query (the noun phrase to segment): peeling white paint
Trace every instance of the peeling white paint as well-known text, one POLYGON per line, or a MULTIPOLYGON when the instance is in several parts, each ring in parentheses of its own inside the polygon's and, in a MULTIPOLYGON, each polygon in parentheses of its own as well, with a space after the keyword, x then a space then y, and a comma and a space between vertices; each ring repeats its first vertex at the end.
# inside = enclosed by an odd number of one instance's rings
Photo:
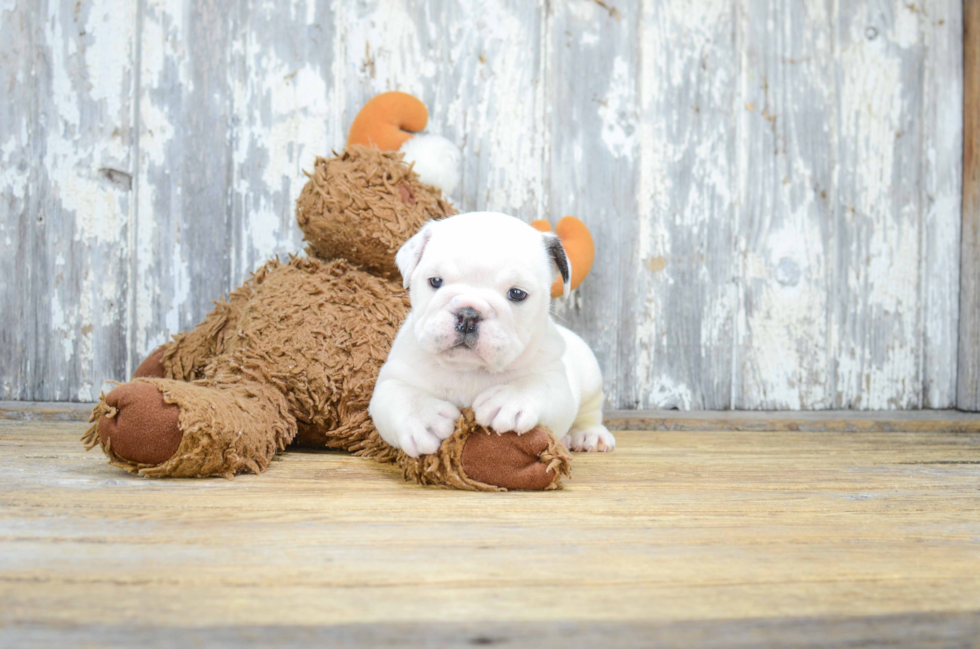
POLYGON ((181 328, 181 316, 182 308, 190 295, 191 287, 188 265, 182 257, 180 247, 174 251, 172 266, 175 270, 172 280, 172 286, 173 295, 170 301, 171 306, 164 314, 165 329, 169 332, 179 332, 181 328))
POLYGON ((967 385, 980 360, 980 356, 970 352, 968 347, 959 348, 959 324, 975 316, 967 312, 960 318, 959 300, 960 274, 959 256, 949 250, 949 242, 960 242, 962 199, 963 157, 948 152, 961 151, 963 139, 963 88, 962 21, 963 3, 957 0, 930 3, 928 27, 923 30, 923 46, 929 53, 924 62, 923 97, 944 97, 942 102, 923 102, 924 180, 921 190, 926 217, 923 221, 923 241, 922 270, 923 301, 921 305, 923 341, 920 355, 923 383, 923 408, 946 408, 955 405, 968 409, 980 407, 977 403, 957 401, 957 380, 967 385))
POLYGON ((930 7, 921 7, 916 4, 901 0, 892 4, 892 11, 894 11, 894 23, 888 40, 901 48, 910 48, 919 44, 921 40, 920 27, 920 14, 934 8, 930 7))
POLYGON ((74 399, 91 397, 91 376, 116 370, 123 316, 116 281, 123 275, 129 192, 131 132, 130 125, 136 6, 98 1, 73 5, 52 3, 30 15, 3 16, 4 45, 18 53, 3 52, 0 61, 11 61, 15 76, 4 76, 4 81, 16 80, 11 123, 0 124, 4 139, 0 152, 0 187, 4 204, 14 209, 0 211, 0 219, 15 218, 19 224, 13 233, 4 227, 6 246, 28 246, 29 269, 13 268, 12 285, 2 291, 3 300, 14 299, 13 304, 0 304, 0 313, 15 313, 22 330, 15 333, 15 346, 36 357, 26 360, 0 360, 0 367, 11 368, 17 378, 15 395, 38 399, 74 399), (15 41, 20 28, 32 30, 30 44, 15 41), (116 287, 108 300, 98 287, 107 280, 116 287), (22 215, 28 196, 34 212, 22 215))
MULTIPOLYGON (((277 207, 286 204, 291 208, 306 181, 302 171, 312 169, 317 156, 326 153, 331 107, 323 71, 309 67, 294 69, 270 52, 248 74, 236 79, 233 85, 234 106, 260 105, 267 102, 271 107, 268 117, 260 113, 243 113, 232 156, 236 167, 234 189, 246 206, 244 232, 254 258, 266 258, 283 251, 283 242, 292 244, 295 237, 295 225, 291 218, 286 221, 287 229, 283 232, 281 215, 277 207), (258 159, 264 160, 261 176, 252 172, 258 159), (283 185, 290 187, 290 196, 282 196, 283 185)), ((246 51, 258 50, 257 33, 249 30, 246 51)), ((251 269, 241 268, 241 275, 251 269)))
POLYGON ((634 273, 638 283, 637 354, 632 377, 638 386, 652 386, 651 391, 640 390, 640 407, 727 408, 731 398, 733 321, 737 306, 734 276, 734 242, 728 238, 736 213, 733 165, 729 146, 735 122, 730 115, 737 68, 734 51, 729 51, 733 14, 730 2, 704 3, 696 13, 682 3, 645 3, 641 31, 639 142, 639 186, 637 192, 639 215, 639 241, 634 273))
MULTIPOLYGON (((553 221, 572 209, 592 226, 602 253, 587 285, 553 307, 557 318, 581 324, 606 364, 610 404, 650 407, 947 407, 955 377, 961 91, 955 72, 961 64, 959 3, 945 0, 919 8, 897 0, 842 8, 832 3, 777 4, 671 1, 617 4, 618 17, 592 0, 548 4, 498 1, 431 6, 337 0, 329 8, 308 0, 241 5, 202 42, 194 40, 201 9, 181 0, 146 0, 141 34, 136 35, 136 5, 94 0, 75 7, 53 3, 38 21, 45 65, 35 71, 47 95, 38 99, 43 123, 21 110, 0 136, 0 216, 19 213, 26 199, 46 190, 37 227, 51 282, 41 318, 51 339, 44 398, 94 398, 105 377, 120 323, 131 322, 132 355, 142 354, 203 317, 202 281, 219 277, 233 286, 270 255, 300 249, 292 208, 315 157, 343 144, 345 130, 362 102, 377 92, 398 88, 426 98, 432 130, 456 139, 464 151, 463 184, 455 201, 464 209, 497 209, 553 221), (201 199, 186 183, 201 162, 187 154, 198 108, 228 119, 205 137, 224 167, 207 169, 221 188, 201 199), (139 98, 139 172, 130 191, 119 174, 134 171, 134 91, 139 98), (215 259, 195 260, 198 231, 214 232, 215 259), (42 153, 35 180, 22 150, 32 144, 42 153), (628 261, 615 258, 617 249, 636 252, 628 261), (210 229, 192 229, 200 219, 213 219, 210 229)), ((1 222, 0 239, 8 248, 23 245, 17 223, 1 222)), ((17 88, 33 86, 24 66, 3 78, 17 88)), ((5 23, 24 5, 0 0, 5 23)), ((4 396, 24 390, 3 373, 4 396)))
POLYGON ((902 123, 907 111, 919 111, 921 97, 905 84, 915 82, 903 70, 903 53, 898 48, 908 48, 919 39, 918 19, 900 2, 893 3, 894 24, 874 39, 869 39, 860 19, 850 22, 850 43, 841 49, 841 133, 847 144, 845 162, 849 167, 841 208, 852 248, 845 275, 838 279, 846 286, 847 296, 840 326, 837 388, 840 405, 874 409, 918 407, 922 390, 910 387, 921 384, 919 308, 921 236, 916 204, 898 200, 895 192, 905 191, 904 169, 919 171, 918 160, 906 168, 904 159, 895 156, 912 152, 903 145, 909 140, 902 123))
MULTIPOLYGON (((80 143, 76 136, 83 127, 79 109, 79 94, 91 88, 100 90, 88 93, 89 101, 105 101, 110 115, 119 115, 121 107, 120 94, 126 91, 122 84, 123 75, 129 73, 119 49, 127 50, 127 39, 112 38, 112 31, 99 37, 89 36, 92 42, 85 50, 85 72, 89 82, 80 87, 71 73, 76 59, 68 57, 64 43, 75 43, 63 31, 61 16, 55 13, 49 21, 48 42, 55 44, 51 49, 51 62, 53 93, 52 108, 58 120, 57 128, 48 130, 44 165, 55 185, 55 191, 64 209, 74 213, 77 240, 93 239, 97 242, 111 244, 119 241, 126 215, 121 208, 118 190, 98 177, 101 168, 124 166, 118 163, 126 157, 126 150, 119 139, 109 138, 80 143), (99 82, 118 84, 108 89, 99 82), (110 68, 116 69, 111 74, 105 71, 110 68)), ((128 12, 112 11, 97 3, 88 8, 90 19, 99 19, 111 14, 124 19, 128 12)))
POLYGON ((22 121, 17 135, 11 135, 0 147, 0 190, 3 196, 11 198, 19 203, 25 199, 30 173, 30 167, 25 163, 21 164, 22 149, 27 146, 27 139, 26 124, 22 121))
POLYGON ((402 3, 386 3, 363 15, 358 16, 356 25, 349 23, 340 26, 343 30, 347 70, 354 73, 354 77, 371 86, 402 90, 419 95, 425 91, 425 80, 434 78, 439 71, 439 63, 423 50, 420 30, 421 26, 408 11, 408 6, 402 3))
MULTIPOLYGON (((477 57, 476 68, 488 74, 487 83, 476 83, 470 79, 460 79, 468 84, 456 89, 455 106, 465 107, 455 120, 455 131, 471 144, 466 151, 464 183, 467 191, 475 198, 464 208, 498 210, 535 218, 547 218, 555 216, 538 212, 543 181, 544 140, 539 133, 528 133, 535 123, 537 109, 541 99, 532 58, 522 51, 521 43, 535 42, 539 37, 511 11, 498 7, 493 15, 477 23, 477 34, 486 63, 481 65, 477 57), (474 177, 474 163, 486 169, 485 175, 474 177)), ((473 63, 470 39, 461 37, 452 50, 453 59, 473 63)))
POLYGON ((738 341, 742 354, 748 398, 761 400, 765 409, 809 409, 816 405, 833 406, 826 361, 821 362, 827 311, 830 306, 826 287, 821 281, 825 260, 818 248, 813 255, 809 243, 820 238, 815 221, 806 219, 806 207, 787 217, 787 227, 770 234, 765 255, 747 252, 742 265, 742 286, 763 286, 752 294, 753 303, 750 314, 743 298, 739 312, 738 341), (782 263, 798 271, 781 278, 779 269, 782 263))
MULTIPOLYGON (((832 26, 822 7, 787 5, 775 20, 770 18, 765 32, 774 32, 782 46, 776 49, 746 48, 742 54, 742 92, 734 109, 739 118, 739 290, 733 406, 768 409, 816 409, 835 407, 830 315, 834 310, 834 288, 831 276, 834 232, 831 207, 836 190, 832 172, 836 146, 835 79, 833 61, 821 53, 832 47, 832 26)), ((758 42, 763 33, 759 23, 763 10, 744 15, 741 38, 747 43, 758 42)))
MULTIPOLYGON (((157 174, 169 175, 168 151, 174 144, 179 124, 170 112, 173 106, 161 90, 172 87, 171 75, 175 72, 180 92, 186 94, 194 90, 183 32, 186 22, 183 3, 164 0, 147 0, 142 21, 139 102, 139 169, 135 232, 132 240, 135 269, 132 276, 130 333, 131 355, 138 357, 131 364, 170 337, 161 330, 168 321, 172 322, 186 294, 176 296, 171 287, 171 277, 186 265, 178 247, 174 250, 161 249, 170 238, 163 226, 180 214, 157 214, 157 208, 168 195, 154 181, 157 174), (166 286, 166 295, 162 295, 161 284, 166 286)), ((175 102, 181 97, 170 97, 175 102)))
POLYGON ((567 9, 572 17, 579 22, 584 23, 592 22, 602 17, 599 13, 599 5, 593 0, 570 0, 567 4, 567 9))
POLYGON ((602 122, 602 141, 613 156, 618 158, 623 157, 632 160, 635 147, 635 93, 634 88, 635 80, 629 69, 628 62, 622 57, 617 57, 614 61, 608 91, 597 112, 602 122))
POLYGON ((65 360, 72 358, 74 352, 75 336, 78 315, 77 311, 66 312, 58 293, 56 292, 51 296, 50 321, 50 327, 62 349, 65 360))
POLYGON ((76 240, 93 239, 99 243, 110 244, 120 242, 127 217, 120 202, 117 190, 104 187, 104 183, 94 178, 84 178, 78 174, 77 167, 66 169, 64 173, 59 175, 59 191, 63 207, 76 215, 76 240))
POLYGON ((112 116, 123 114, 128 108, 128 99, 132 89, 126 78, 132 71, 133 49, 136 39, 124 37, 133 34, 135 23, 135 5, 121 9, 117 0, 92 0, 87 3, 88 19, 84 28, 87 35, 92 35, 85 49, 85 65, 88 72, 90 100, 104 103, 105 114, 112 116))

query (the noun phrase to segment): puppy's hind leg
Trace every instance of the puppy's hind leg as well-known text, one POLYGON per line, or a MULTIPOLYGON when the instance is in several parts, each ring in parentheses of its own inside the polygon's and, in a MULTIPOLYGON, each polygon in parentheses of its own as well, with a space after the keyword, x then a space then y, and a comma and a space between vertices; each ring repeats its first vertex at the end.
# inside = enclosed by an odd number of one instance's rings
POLYGON ((602 423, 602 407, 603 393, 599 391, 583 400, 576 418, 569 432, 561 441, 568 450, 590 452, 612 452, 615 448, 616 442, 614 437, 602 423))

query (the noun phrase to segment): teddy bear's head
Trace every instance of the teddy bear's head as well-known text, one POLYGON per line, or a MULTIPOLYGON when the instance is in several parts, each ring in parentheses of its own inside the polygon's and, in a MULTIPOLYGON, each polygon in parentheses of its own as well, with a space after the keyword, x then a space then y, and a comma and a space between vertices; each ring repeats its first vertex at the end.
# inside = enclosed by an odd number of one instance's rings
POLYGON ((351 145, 343 154, 330 158, 318 158, 297 203, 297 218, 310 254, 325 259, 344 258, 368 271, 386 277, 399 275, 394 260, 397 251, 427 220, 443 218, 457 212, 444 198, 441 191, 420 181, 418 174, 403 160, 404 154, 396 151, 382 151, 373 146, 351 145))

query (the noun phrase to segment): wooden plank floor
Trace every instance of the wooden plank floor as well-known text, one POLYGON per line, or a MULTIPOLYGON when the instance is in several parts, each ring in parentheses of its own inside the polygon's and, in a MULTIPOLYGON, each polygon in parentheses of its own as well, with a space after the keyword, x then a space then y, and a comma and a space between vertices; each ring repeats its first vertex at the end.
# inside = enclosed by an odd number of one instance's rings
POLYGON ((287 452, 266 474, 226 480, 155 481, 135 478, 109 466, 98 452, 83 453, 78 439, 85 425, 76 422, 0 420, 0 645, 125 644, 252 644, 569 646, 734 645, 908 644, 912 646, 976 646, 980 635, 980 432, 618 432, 619 447, 612 455, 576 455, 572 479, 563 492, 482 494, 426 489, 404 483, 393 469, 335 452, 287 452))

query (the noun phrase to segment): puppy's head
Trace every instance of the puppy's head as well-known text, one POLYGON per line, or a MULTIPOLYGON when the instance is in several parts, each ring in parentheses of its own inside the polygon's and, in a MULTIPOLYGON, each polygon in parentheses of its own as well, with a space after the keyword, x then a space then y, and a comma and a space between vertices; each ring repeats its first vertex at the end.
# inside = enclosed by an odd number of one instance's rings
POLYGON ((479 212, 459 215, 427 224, 397 252, 396 261, 406 287, 410 287, 414 325, 412 333, 422 348, 448 364, 483 368, 492 371, 502 371, 520 356, 547 324, 551 285, 556 274, 561 274, 566 296, 570 288, 571 266, 558 238, 552 234, 540 232, 514 217, 499 213, 479 212))

